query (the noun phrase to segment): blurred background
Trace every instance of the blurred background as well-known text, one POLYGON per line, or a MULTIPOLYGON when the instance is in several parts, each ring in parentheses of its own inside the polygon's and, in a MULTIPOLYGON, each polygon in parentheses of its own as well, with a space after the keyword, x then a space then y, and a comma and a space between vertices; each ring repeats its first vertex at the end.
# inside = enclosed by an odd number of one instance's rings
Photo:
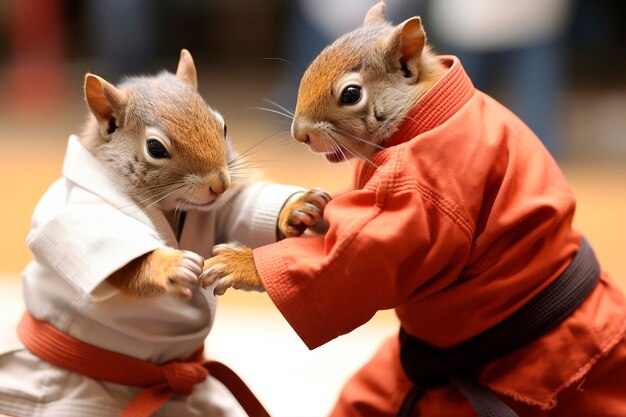
MULTIPOLYGON (((199 89, 209 104, 224 115, 236 148, 241 152, 260 142, 251 158, 270 180, 338 191, 350 183, 350 165, 330 165, 288 137, 290 120, 257 107, 273 108, 268 99, 293 109, 299 78, 309 62, 328 42, 359 25, 374 0, 268 0, 261 2, 249 0, 212 1, 188 0, 6 0, 0 2, 0 146, 0 231, 0 324, 12 327, 22 311, 19 274, 30 258, 25 242, 33 208, 50 183, 59 176, 68 135, 80 132, 87 113, 82 95, 83 77, 88 70, 116 83, 123 75, 175 70, 181 48, 190 49, 198 68, 199 89)), ((472 0, 387 0, 390 18, 396 23, 419 13, 437 53, 458 55, 476 85, 511 108, 536 131, 562 167, 578 198, 577 227, 587 235, 603 264, 626 289, 626 24, 626 3, 619 0, 472 0)), ((275 416, 317 416, 328 412, 343 382, 375 349, 383 338, 396 332, 396 322, 392 312, 382 312, 361 328, 310 353, 263 294, 230 293, 222 298, 215 325, 207 344, 208 352, 235 368, 251 385, 275 416)))

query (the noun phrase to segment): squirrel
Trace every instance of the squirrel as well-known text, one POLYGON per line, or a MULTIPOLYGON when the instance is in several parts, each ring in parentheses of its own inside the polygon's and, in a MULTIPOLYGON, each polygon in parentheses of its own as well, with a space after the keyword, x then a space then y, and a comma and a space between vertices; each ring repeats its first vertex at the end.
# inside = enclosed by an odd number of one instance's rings
POLYGON ((115 86, 99 76, 87 72, 83 89, 90 114, 81 137, 70 135, 63 167, 63 176, 51 185, 36 207, 27 240, 34 257, 23 273, 26 311, 17 331, 19 337, 0 338, 0 413, 60 415, 71 409, 81 414, 104 417, 121 414, 124 407, 139 407, 156 393, 163 415, 241 415, 250 397, 238 398, 244 388, 228 375, 231 384, 225 388, 216 381, 221 378, 206 370, 201 354, 215 316, 217 298, 212 291, 201 288, 199 279, 214 243, 237 239, 254 246, 302 235, 309 227, 320 226, 323 210, 331 198, 323 191, 243 178, 237 167, 250 165, 232 147, 223 117, 207 105, 197 88, 197 74, 191 53, 182 49, 175 74, 165 71, 155 75, 133 76, 115 86), (52 358, 29 344, 42 339, 43 327, 50 331, 44 345, 53 347, 52 358), (118 354, 135 364, 135 371, 111 376, 120 361, 118 354), (158 364, 156 379, 140 370, 153 369, 158 364), (173 392, 184 394, 167 401, 173 392), (85 354, 90 364, 81 367, 85 354), (137 386, 148 387, 137 395, 137 386), (23 382, 16 390, 14 380, 23 382))
POLYGON ((291 132, 294 139, 309 146, 312 151, 323 154, 329 162, 341 162, 354 156, 367 160, 376 152, 384 148, 384 143, 397 129, 408 113, 447 71, 431 51, 430 45, 426 44, 426 36, 419 17, 412 17, 394 28, 385 19, 385 5, 381 1, 369 10, 362 26, 325 48, 304 73, 301 82, 291 132))
MULTIPOLYGON (((386 6, 382 1, 370 8, 361 27, 340 38, 321 52, 303 74, 291 128, 292 137, 298 142, 306 144, 314 152, 322 154, 330 163, 339 163, 354 157, 367 161, 377 152, 385 148, 385 141, 394 133, 410 111, 448 70, 435 56, 426 42, 426 35, 419 16, 413 17, 394 27, 386 20, 386 6)), ((202 286, 216 285, 215 294, 223 294, 229 287, 253 289, 260 292, 263 287, 255 267, 251 248, 238 244, 225 244, 214 247, 214 253, 220 257, 205 262, 205 270, 201 276, 202 286)))
POLYGON ((371 359, 346 383, 330 415, 442 415, 466 416, 475 415, 626 415, 626 385, 621 382, 626 371, 626 300, 620 288, 602 268, 585 238, 573 227, 576 199, 556 161, 529 127, 506 107, 475 88, 457 56, 436 56, 428 46, 420 18, 414 16, 394 26, 386 20, 383 1, 369 9, 362 26, 343 36, 321 51, 302 76, 291 128, 293 138, 334 163, 356 157, 354 188, 333 197, 323 212, 330 228, 324 237, 288 239, 252 249, 241 245, 219 245, 215 256, 205 263, 202 285, 213 285, 218 295, 230 287, 265 289, 275 306, 310 350, 365 324, 376 312, 394 308, 400 331, 386 339, 371 359))
MULTIPOLYGON (((81 139, 83 144, 109 171, 116 184, 140 206, 153 204, 165 213, 172 228, 176 228, 176 213, 190 210, 207 211, 219 207, 224 194, 231 185, 229 162, 236 159, 227 134, 227 127, 222 116, 206 104, 197 90, 197 74, 191 54, 183 48, 175 75, 165 72, 153 77, 142 76, 129 78, 116 87, 99 76, 89 73, 85 77, 85 99, 94 117, 88 121, 81 139)), ((159 248, 137 258, 112 274, 107 281, 128 295, 142 297, 168 292, 190 298, 192 289, 198 285, 198 278, 203 269, 204 258, 190 251, 167 248, 159 248)), ((278 235, 282 237, 300 236, 306 228, 320 221, 323 209, 330 197, 320 190, 311 190, 289 201, 280 212, 277 225, 278 235)))

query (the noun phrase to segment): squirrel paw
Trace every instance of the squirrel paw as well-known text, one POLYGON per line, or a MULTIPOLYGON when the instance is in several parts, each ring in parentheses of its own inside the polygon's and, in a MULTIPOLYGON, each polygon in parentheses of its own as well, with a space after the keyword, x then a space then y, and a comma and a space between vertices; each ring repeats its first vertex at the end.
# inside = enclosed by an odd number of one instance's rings
POLYGON ((214 294, 219 295, 223 295, 228 288, 240 289, 250 291, 265 291, 257 272, 254 262, 252 249, 249 248, 237 242, 233 243, 218 245, 213 248, 213 257, 204 261, 204 271, 200 276, 201 285, 205 288, 215 284, 214 290, 214 294))
POLYGON ((307 228, 313 228, 317 233, 325 233, 324 227, 327 227, 323 219, 323 213, 326 206, 331 199, 330 195, 321 189, 315 188, 304 193, 294 200, 286 203, 279 216, 278 223, 278 228, 281 235, 285 237, 295 237, 300 236, 305 232, 307 228))
POLYGON ((162 261, 162 270, 159 276, 162 277, 160 284, 167 292, 187 298, 192 297, 192 289, 198 285, 199 281, 199 277, 202 272, 204 258, 194 252, 171 249, 172 250, 162 250, 161 257, 162 261))

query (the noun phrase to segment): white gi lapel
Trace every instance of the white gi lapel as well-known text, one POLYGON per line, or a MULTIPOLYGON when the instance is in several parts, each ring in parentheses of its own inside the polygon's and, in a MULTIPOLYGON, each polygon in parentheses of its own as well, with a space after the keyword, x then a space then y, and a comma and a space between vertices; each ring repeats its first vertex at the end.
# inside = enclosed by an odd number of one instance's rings
POLYGON ((178 246, 174 233, 162 212, 154 206, 144 210, 139 208, 135 202, 122 192, 118 191, 116 185, 108 176, 106 169, 80 142, 78 136, 72 134, 69 139, 62 173, 64 177, 92 193, 97 195, 122 212, 157 230, 167 245, 177 248, 178 246))

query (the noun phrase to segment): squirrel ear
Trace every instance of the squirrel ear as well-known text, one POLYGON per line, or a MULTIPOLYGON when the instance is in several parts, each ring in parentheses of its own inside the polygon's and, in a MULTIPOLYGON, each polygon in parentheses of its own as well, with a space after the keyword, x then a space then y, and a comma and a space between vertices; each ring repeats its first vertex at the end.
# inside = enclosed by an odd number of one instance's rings
POLYGON ((370 8, 367 13, 364 20, 364 25, 380 23, 387 23, 386 16, 386 6, 384 1, 380 1, 370 8))
POLYGON ((126 94, 112 85, 102 78, 88 72, 85 77, 85 87, 84 85, 85 98, 91 111, 99 122, 108 125, 112 125, 117 126, 116 116, 121 118, 126 102, 126 94))
POLYGON ((197 90, 197 79, 196 70, 193 59, 189 51, 182 48, 176 74, 176 76, 180 79, 192 85, 197 90))
POLYGON ((422 26, 420 17, 413 17, 396 26, 391 34, 387 37, 387 49, 391 62, 392 68, 397 68, 398 63, 405 77, 417 82, 417 72, 419 60, 425 45, 426 40, 426 36, 422 26))

